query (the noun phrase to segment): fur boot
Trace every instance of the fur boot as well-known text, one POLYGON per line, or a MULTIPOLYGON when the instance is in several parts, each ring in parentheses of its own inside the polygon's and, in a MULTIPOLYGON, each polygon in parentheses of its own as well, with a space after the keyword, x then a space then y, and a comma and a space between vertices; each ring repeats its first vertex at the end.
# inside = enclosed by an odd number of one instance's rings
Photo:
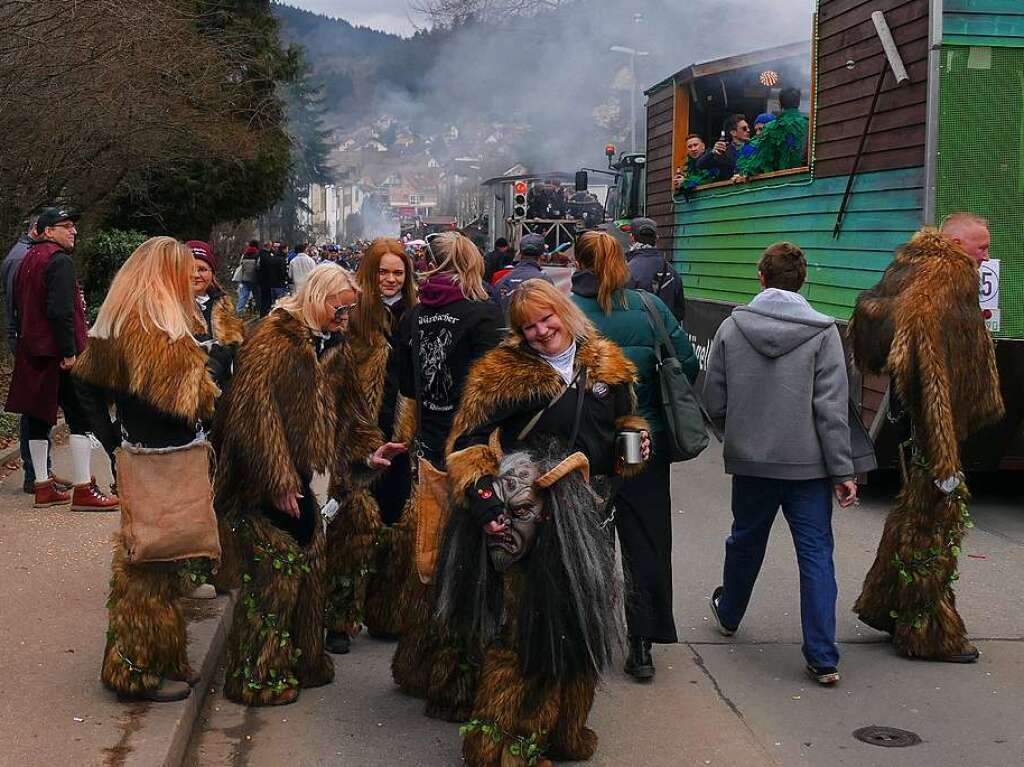
POLYGON ((333 664, 324 650, 323 619, 326 598, 323 585, 324 567, 324 534, 319 526, 310 545, 303 550, 290 535, 279 530, 256 513, 245 517, 237 527, 239 551, 243 558, 242 590, 235 611, 227 652, 227 667, 224 694, 231 700, 249 705, 265 705, 271 703, 287 690, 326 684, 333 679, 333 664))
POLYGON ((353 637, 359 633, 363 622, 368 578, 375 563, 376 542, 382 526, 374 497, 369 488, 361 487, 351 493, 328 528, 327 535, 327 580, 328 596, 327 629, 353 637))
POLYGON ((179 563, 130 564, 126 561, 124 545, 118 535, 113 555, 111 589, 108 601, 109 625, 101 675, 104 685, 123 696, 130 697, 157 688, 164 677, 184 681, 193 677, 187 654, 186 626, 178 600, 186 593, 179 563))

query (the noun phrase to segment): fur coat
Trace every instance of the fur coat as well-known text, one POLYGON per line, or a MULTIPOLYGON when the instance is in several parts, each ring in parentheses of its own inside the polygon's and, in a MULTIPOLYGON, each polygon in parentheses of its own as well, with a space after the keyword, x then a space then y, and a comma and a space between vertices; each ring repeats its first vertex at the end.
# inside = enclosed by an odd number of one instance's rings
MULTIPOLYGON (((220 392, 208 373, 206 352, 189 336, 172 342, 161 332, 148 329, 138 316, 132 316, 125 322, 116 338, 92 338, 84 353, 77 360, 72 374, 87 385, 101 390, 116 402, 132 400, 133 408, 119 408, 119 416, 130 436, 140 432, 158 434, 155 421, 166 421, 169 430, 176 421, 194 438, 196 423, 209 421, 213 415, 215 402, 220 392), (132 423, 141 419, 148 423, 132 423)), ((92 419, 97 424, 97 435, 106 444, 111 423, 105 405, 86 397, 92 419)), ((181 443, 168 440, 167 445, 181 443)), ((121 435, 114 435, 118 443, 121 435)))
POLYGON ((354 367, 351 347, 344 342, 317 356, 317 336, 303 323, 280 308, 260 322, 239 350, 230 392, 218 408, 219 458, 220 468, 217 485, 218 512, 225 513, 265 503, 286 492, 302 493, 304 481, 316 473, 348 471, 349 464, 361 462, 382 443, 379 431, 370 421, 354 367))
MULTIPOLYGON (((531 352, 525 342, 513 334, 478 361, 473 367, 466 382, 461 403, 447 443, 447 467, 453 497, 459 498, 482 477, 497 474, 499 458, 490 444, 479 444, 456 450, 456 444, 462 436, 492 421, 497 413, 513 411, 519 406, 528 407, 537 401, 548 402, 564 388, 563 380, 550 365, 531 352)), ((628 398, 627 404, 616 413, 614 429, 648 430, 647 422, 638 415, 633 385, 637 379, 635 367, 615 343, 599 336, 579 344, 576 365, 588 368, 588 393, 601 384, 608 388, 624 387, 628 398)))
POLYGON ((997 421, 1004 415, 993 342, 985 326, 978 302, 978 269, 974 260, 936 229, 924 228, 905 246, 898 251, 879 284, 859 296, 848 330, 857 367, 865 373, 889 373, 899 398, 908 411, 915 428, 919 448, 928 459, 934 479, 947 479, 961 470, 959 444, 979 428, 997 421))

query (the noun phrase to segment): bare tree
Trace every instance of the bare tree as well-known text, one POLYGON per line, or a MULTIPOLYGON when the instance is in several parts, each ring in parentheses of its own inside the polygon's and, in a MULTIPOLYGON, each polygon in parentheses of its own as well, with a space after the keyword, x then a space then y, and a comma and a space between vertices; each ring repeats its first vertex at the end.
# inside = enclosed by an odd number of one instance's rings
POLYGON ((422 15, 435 25, 446 26, 456 26, 473 21, 492 23, 501 23, 515 17, 535 14, 542 11, 556 9, 567 0, 411 0, 410 5, 413 11, 422 15))
POLYGON ((0 25, 9 41, 0 51, 0 233, 9 237, 17 229, 19 220, 33 208, 58 199, 87 204, 95 217, 125 179, 141 170, 176 162, 197 161, 216 157, 246 158, 256 151, 249 125, 238 116, 246 113, 252 121, 281 119, 274 109, 252 104, 252 90, 241 88, 246 66, 239 32, 204 31, 205 19, 196 15, 196 4, 187 0, 107 0, 40 2, 33 0, 0 0, 0 25))

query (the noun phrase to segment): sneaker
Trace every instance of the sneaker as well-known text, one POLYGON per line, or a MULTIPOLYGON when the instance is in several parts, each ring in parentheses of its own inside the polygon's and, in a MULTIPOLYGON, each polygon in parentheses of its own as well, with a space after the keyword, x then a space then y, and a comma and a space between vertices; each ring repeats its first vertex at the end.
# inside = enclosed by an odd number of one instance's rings
POLYGON ((61 505, 65 505, 71 502, 71 495, 58 489, 52 479, 34 483, 34 495, 35 499, 34 504, 34 508, 43 508, 61 505))
POLYGON ((110 511, 117 511, 119 507, 118 497, 105 495, 98 487, 94 481, 87 484, 74 486, 71 504, 71 511, 95 511, 99 512, 110 511))
POLYGON ((624 668, 625 673, 638 681, 648 681, 654 677, 655 669, 651 652, 651 642, 639 637, 629 637, 629 649, 624 668))
POLYGON ((734 635, 738 627, 731 627, 725 624, 720 617, 718 610, 718 605, 724 592, 724 586, 719 586, 715 588, 709 600, 709 604, 710 610, 720 635, 728 637, 734 635))
POLYGON ((837 684, 841 678, 838 668, 833 666, 816 667, 808 664, 806 668, 808 676, 818 683, 824 686, 829 686, 837 684))
POLYGON ((209 583, 204 583, 195 588, 186 598, 193 599, 208 600, 217 598, 217 593, 215 587, 209 583))

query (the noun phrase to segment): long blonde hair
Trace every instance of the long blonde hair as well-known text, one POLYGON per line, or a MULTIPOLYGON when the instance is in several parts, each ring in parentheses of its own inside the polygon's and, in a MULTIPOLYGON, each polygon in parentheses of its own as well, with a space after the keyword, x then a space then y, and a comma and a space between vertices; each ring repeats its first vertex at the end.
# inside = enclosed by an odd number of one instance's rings
POLYGON ((200 320, 193 297, 192 280, 194 265, 193 253, 182 243, 170 237, 152 237, 140 245, 125 262, 116 274, 90 331, 90 336, 103 339, 117 338, 126 322, 134 315, 138 317, 145 329, 153 328, 166 334, 173 342, 192 334, 200 320))
POLYGON ((628 304, 624 289, 629 279, 629 272, 621 244, 611 235, 606 232, 596 231, 587 231, 578 239, 575 250, 576 259, 580 266, 593 272, 598 280, 598 304, 607 316, 613 311, 613 299, 617 296, 622 308, 627 308, 628 304))
POLYGON ((455 283, 459 285, 466 299, 482 301, 490 299, 483 284, 484 262, 482 254, 471 240, 458 232, 445 232, 429 240, 429 245, 438 265, 427 276, 437 273, 449 273, 455 283))
POLYGON ((400 241, 392 238, 379 238, 374 240, 366 250, 355 276, 361 292, 367 299, 361 302, 353 316, 353 330, 361 339, 368 340, 376 333, 390 334, 392 314, 380 298, 379 273, 381 261, 386 254, 400 258, 403 262, 406 270, 405 280, 402 286, 402 299, 407 309, 415 306, 417 302, 414 264, 400 241), (370 299, 375 296, 378 300, 370 299))
POLYGON ((522 329, 528 318, 528 313, 531 308, 540 308, 551 312, 558 316, 566 330, 579 342, 585 342, 594 338, 597 333, 596 329, 579 308, 561 291, 543 279, 533 278, 525 281, 512 293, 508 310, 509 325, 513 333, 525 342, 525 336, 522 329))
POLYGON ((328 324, 329 314, 326 308, 328 296, 347 290, 352 290, 359 296, 360 290, 352 274, 337 264, 323 263, 313 269, 297 293, 279 300, 275 306, 285 310, 312 330, 319 332, 328 324))

